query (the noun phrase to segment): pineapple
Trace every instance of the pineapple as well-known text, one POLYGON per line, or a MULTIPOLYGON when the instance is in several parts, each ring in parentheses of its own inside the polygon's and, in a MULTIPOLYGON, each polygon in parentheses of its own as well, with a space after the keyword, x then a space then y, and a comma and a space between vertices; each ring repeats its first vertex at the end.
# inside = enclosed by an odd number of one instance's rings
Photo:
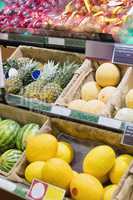
POLYGON ((9 79, 8 78, 5 82, 6 86, 6 90, 8 94, 9 93, 17 94, 20 90, 23 85, 22 80, 18 77, 13 77, 9 79))
POLYGON ((44 88, 42 88, 39 94, 39 100, 44 101, 48 103, 52 103, 55 102, 55 101, 61 93, 62 91, 61 87, 57 84, 53 82, 54 83, 49 83, 44 86, 44 88))
POLYGON ((61 86, 61 88, 62 88, 64 89, 72 78, 75 72, 79 67, 80 65, 73 62, 71 63, 68 61, 66 61, 63 65, 62 64, 58 70, 58 73, 57 73, 55 78, 54 81, 55 82, 61 86))
POLYGON ((38 80, 33 82, 26 86, 27 87, 22 88, 21 92, 20 90, 20 95, 21 95, 27 98, 33 98, 38 99, 39 98, 39 94, 42 87, 44 86, 41 79, 38 80))

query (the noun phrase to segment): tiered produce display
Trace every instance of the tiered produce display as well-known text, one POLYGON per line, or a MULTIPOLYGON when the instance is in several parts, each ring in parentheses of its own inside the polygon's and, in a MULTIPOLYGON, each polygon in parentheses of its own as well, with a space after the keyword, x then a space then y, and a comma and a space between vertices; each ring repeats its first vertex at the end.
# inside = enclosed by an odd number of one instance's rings
MULTIPOLYGON (((64 192, 64 200, 133 200, 133 148, 132 144, 133 122, 133 69, 131 65, 117 64, 110 60, 101 60, 89 58, 89 50, 86 58, 83 54, 57 50, 34 47, 20 46, 15 49, 11 55, 6 57, 3 62, 0 54, 0 170, 0 189, 3 189, 25 199, 29 199, 28 195, 34 179, 49 186, 57 189, 53 195, 57 195, 58 189, 64 192), (3 78, 1 87, 1 77, 3 78)), ((104 33, 110 34, 115 38, 124 31, 127 34, 132 31, 132 24, 130 29, 123 25, 129 20, 129 15, 132 15, 133 0, 112 0, 108 1, 98 0, 7 0, 2 0, 0 5, 5 5, 0 11, 0 32, 12 32, 6 36, 14 35, 14 39, 17 34, 12 34, 15 32, 24 33, 18 35, 30 37, 36 34, 45 34, 44 40, 48 47, 61 47, 66 50, 66 45, 75 39, 75 43, 84 42, 83 46, 90 42, 85 40, 90 33, 96 33, 98 37, 105 35, 104 33)), ((46 199, 55 200, 47 195, 46 199)), ((125 45, 123 51, 127 53, 125 45)), ((113 48, 118 51, 117 45, 113 48)), ((81 43, 74 46, 79 47, 81 43)))
POLYGON ((0 28, 4 31, 8 30, 13 31, 17 31, 17 27, 21 29, 26 28, 34 33, 36 33, 35 29, 48 29, 50 28, 55 29, 66 30, 85 33, 86 32, 93 32, 108 33, 113 35, 117 35, 128 17, 128 12, 133 5, 132 0, 126 1, 127 0, 116 2, 118 1, 96 1, 80 0, 76 0, 68 1, 70 0, 58 1, 54 0, 52 1, 44 0, 46 1, 38 0, 35 1, 33 0, 24 1, 20 0, 18 1, 5 1, 7 5, 1 12, 0 17, 1 21, 0 22, 0 28))

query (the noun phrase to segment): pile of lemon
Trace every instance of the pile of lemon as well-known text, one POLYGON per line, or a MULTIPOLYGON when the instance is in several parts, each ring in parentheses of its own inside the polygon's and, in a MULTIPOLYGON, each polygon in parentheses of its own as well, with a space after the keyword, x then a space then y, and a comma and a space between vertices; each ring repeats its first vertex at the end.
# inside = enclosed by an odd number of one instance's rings
POLYGON ((79 200, 111 200, 113 194, 116 189, 119 182, 121 178, 128 168, 133 158, 132 156, 125 154, 120 156, 116 158, 115 151, 110 147, 106 145, 97 146, 90 151, 85 157, 83 161, 83 173, 78 173, 75 171, 73 171, 70 165, 74 157, 74 151, 72 147, 69 143, 62 141, 58 142, 56 138, 50 134, 40 134, 28 139, 26 150, 26 157, 30 164, 27 167, 25 171, 25 177, 27 181, 31 183, 34 178, 39 179, 45 182, 55 185, 64 189, 70 192, 72 199, 79 200), (102 184, 109 182, 109 179, 112 184, 107 186, 104 188, 102 184))

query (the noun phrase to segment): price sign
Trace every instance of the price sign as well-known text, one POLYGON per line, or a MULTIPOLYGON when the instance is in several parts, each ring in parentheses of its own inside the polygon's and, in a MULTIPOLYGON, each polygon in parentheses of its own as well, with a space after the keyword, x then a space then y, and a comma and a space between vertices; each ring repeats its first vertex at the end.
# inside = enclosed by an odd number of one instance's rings
POLYGON ((113 63, 124 64, 129 65, 133 65, 133 46, 131 45, 127 45, 115 44, 113 53, 112 62, 113 63))
POLYGON ((48 44, 53 45, 58 45, 61 46, 59 45, 64 46, 65 44, 65 39, 61 38, 49 37, 48 40, 48 44))
POLYGON ((37 180, 33 180, 32 184, 31 185, 29 192, 28 190, 27 198, 31 200, 63 200, 65 195, 65 190, 62 189, 47 183, 37 180))
POLYGON ((52 113, 65 116, 70 116, 71 112, 71 110, 70 109, 59 106, 53 106, 51 110, 52 113))
POLYGON ((128 145, 129 146, 133 146, 133 124, 127 124, 125 128, 124 135, 122 139, 122 144, 128 145))

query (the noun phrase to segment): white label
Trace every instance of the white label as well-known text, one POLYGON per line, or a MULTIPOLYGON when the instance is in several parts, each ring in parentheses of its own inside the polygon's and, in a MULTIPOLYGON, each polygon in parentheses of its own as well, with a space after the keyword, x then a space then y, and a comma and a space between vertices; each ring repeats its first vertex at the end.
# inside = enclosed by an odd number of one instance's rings
POLYGON ((104 117, 100 117, 98 123, 98 124, 103 125, 107 127, 116 128, 116 129, 120 129, 122 121, 121 123, 121 121, 108 118, 104 117))
POLYGON ((16 188, 16 184, 13 183, 9 181, 5 180, 1 178, 0 179, 0 188, 10 192, 14 192, 16 188))
POLYGON ((71 112, 72 111, 66 108, 57 106, 53 106, 51 110, 52 113, 61 115, 66 116, 70 116, 71 112))
POLYGON ((48 44, 54 45, 52 44, 56 45, 60 45, 64 46, 65 44, 65 40, 62 38, 49 37, 48 40, 48 44))
POLYGON ((0 38, 4 40, 8 40, 8 34, 6 33, 0 33, 0 38))

